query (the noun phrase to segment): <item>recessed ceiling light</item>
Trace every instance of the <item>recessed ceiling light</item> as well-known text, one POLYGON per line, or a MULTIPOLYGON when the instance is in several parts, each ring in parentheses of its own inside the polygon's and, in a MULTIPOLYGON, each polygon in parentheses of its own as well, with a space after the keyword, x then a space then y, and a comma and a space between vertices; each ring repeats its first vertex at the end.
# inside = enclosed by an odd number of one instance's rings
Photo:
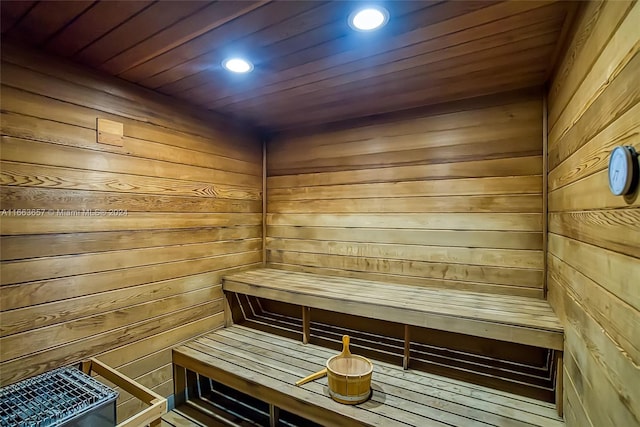
POLYGON ((249 72, 253 69, 253 65, 249 62, 243 59, 239 58, 230 58, 225 60, 224 60, 222 64, 224 68, 230 71, 237 73, 245 73, 249 72))
POLYGON ((349 23, 351 27, 359 31, 370 31, 375 30, 385 25, 389 17, 388 11, 381 7, 369 7, 367 8, 358 10, 351 14, 349 18, 349 23))

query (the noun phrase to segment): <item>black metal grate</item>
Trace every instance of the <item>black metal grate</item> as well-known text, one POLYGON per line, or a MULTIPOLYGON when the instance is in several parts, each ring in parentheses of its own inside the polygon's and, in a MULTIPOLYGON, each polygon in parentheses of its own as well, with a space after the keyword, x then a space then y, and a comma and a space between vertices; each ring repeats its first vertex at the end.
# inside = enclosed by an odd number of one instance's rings
POLYGON ((117 398, 118 393, 79 370, 71 367, 66 367, 57 369, 0 389, 0 427, 41 427, 58 426, 95 408, 117 398))

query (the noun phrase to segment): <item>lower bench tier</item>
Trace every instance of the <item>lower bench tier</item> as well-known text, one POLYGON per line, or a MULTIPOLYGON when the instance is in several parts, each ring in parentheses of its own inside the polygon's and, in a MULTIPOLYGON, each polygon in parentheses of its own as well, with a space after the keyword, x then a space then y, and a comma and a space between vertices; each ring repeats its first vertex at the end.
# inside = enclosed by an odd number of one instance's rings
POLYGON ((422 372, 410 370, 376 361, 372 382, 373 393, 371 399, 357 406, 348 406, 334 402, 329 396, 325 377, 297 388, 294 384, 297 380, 323 368, 326 361, 335 351, 240 326, 232 326, 201 337, 175 349, 172 354, 175 368, 176 399, 180 402, 186 384, 184 368, 207 377, 280 408, 323 425, 420 426, 467 426, 471 425, 548 426, 564 425, 551 404, 422 372))

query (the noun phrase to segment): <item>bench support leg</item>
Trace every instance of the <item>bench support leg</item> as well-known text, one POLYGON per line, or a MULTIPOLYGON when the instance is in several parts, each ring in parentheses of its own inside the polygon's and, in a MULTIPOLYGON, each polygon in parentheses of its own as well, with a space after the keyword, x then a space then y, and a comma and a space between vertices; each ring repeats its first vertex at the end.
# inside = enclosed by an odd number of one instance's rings
POLYGON ((186 381, 187 399, 196 397, 200 397, 199 381, 198 374, 195 372, 187 369, 186 374, 186 381))
POLYGON ((225 292, 223 296, 224 307, 224 315, 225 327, 229 327, 233 325, 233 314, 232 312, 230 299, 233 298, 233 294, 225 292))
POLYGON ((302 309, 302 314, 303 336, 303 341, 304 345, 309 343, 310 335, 310 308, 308 307, 303 306, 302 309))
POLYGON ((277 427, 279 423, 279 408, 272 404, 269 404, 269 411, 270 427, 277 427))
POLYGON ((561 418, 563 415, 563 351, 556 351, 556 367, 555 390, 555 394, 556 406, 558 414, 561 418))
POLYGON ((182 367, 175 364, 173 366, 174 392, 175 406, 178 406, 186 402, 186 370, 182 367))
POLYGON ((91 370, 91 361, 89 360, 85 360, 87 361, 82 361, 80 365, 81 366, 81 370, 86 374, 90 374, 91 370))
POLYGON ((410 326, 408 325, 404 325, 404 346, 403 367, 406 371, 407 370, 409 366, 410 358, 410 326))

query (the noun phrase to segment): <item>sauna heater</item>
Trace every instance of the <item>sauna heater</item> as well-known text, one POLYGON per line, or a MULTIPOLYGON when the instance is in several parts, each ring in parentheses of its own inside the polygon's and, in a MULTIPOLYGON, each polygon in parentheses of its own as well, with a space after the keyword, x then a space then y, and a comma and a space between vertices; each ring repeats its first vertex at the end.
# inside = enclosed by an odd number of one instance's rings
POLYGON ((118 393, 80 370, 72 367, 63 367, 19 382, 0 389, 0 427, 50 427, 54 426, 77 427, 97 427, 116 426, 116 401, 118 393))

